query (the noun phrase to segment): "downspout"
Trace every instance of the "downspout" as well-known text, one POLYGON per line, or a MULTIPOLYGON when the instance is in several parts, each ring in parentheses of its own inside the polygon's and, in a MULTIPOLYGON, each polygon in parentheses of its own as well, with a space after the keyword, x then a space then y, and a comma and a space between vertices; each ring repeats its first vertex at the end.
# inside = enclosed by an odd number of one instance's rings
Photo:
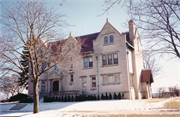
POLYGON ((96 58, 97 70, 97 78, 98 90, 98 97, 99 95, 99 74, 98 63, 98 59, 99 55, 97 54, 92 53, 96 58))

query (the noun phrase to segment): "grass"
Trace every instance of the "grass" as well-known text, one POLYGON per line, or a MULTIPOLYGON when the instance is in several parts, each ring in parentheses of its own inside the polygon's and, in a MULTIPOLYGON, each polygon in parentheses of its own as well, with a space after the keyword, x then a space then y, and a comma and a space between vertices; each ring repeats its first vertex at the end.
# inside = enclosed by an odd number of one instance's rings
POLYGON ((155 103, 167 100, 168 99, 170 98, 151 98, 153 99, 148 99, 142 100, 149 103, 155 103))
POLYGON ((169 102, 167 102, 165 103, 163 108, 168 109, 180 109, 180 99, 179 98, 175 98, 175 99, 169 102))

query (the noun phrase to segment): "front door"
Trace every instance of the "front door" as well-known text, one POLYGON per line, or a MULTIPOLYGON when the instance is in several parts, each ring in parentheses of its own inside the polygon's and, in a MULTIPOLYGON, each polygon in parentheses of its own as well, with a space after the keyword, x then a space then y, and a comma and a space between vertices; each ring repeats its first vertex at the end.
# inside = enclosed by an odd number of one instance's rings
POLYGON ((59 91, 59 81, 54 81, 53 84, 53 91, 59 91))

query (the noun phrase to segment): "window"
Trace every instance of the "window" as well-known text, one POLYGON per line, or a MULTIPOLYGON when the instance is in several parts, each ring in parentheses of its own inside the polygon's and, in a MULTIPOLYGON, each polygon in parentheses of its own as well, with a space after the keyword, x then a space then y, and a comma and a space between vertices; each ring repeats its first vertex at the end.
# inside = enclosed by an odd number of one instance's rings
POLYGON ((104 45, 111 44, 115 43, 114 42, 114 36, 112 35, 110 35, 108 39, 108 36, 105 36, 104 39, 104 45))
POLYGON ((85 90, 87 87, 87 86, 86 82, 84 82, 83 81, 82 86, 85 90))
POLYGON ((120 74, 118 73, 114 73, 116 74, 112 74, 102 75, 103 81, 102 85, 119 85, 120 83, 120 74))
POLYGON ((45 92, 45 86, 42 86, 41 88, 41 92, 45 92))
POLYGON ((71 74, 70 77, 70 81, 73 82, 73 74, 71 74))
POLYGON ((112 63, 112 55, 110 55, 112 54, 108 55, 108 65, 111 65, 112 63))
POLYGON ((85 58, 84 59, 84 68, 88 67, 88 63, 87 60, 89 59, 85 58))
POLYGON ((45 81, 42 81, 42 85, 45 85, 45 81))
POLYGON ((103 55, 102 57, 103 61, 103 65, 107 65, 106 59, 106 55, 103 55))
POLYGON ((114 43, 114 36, 112 34, 110 37, 110 43, 114 43))
POLYGON ((55 70, 58 71, 59 71, 58 67, 56 66, 55 65, 55 70))
POLYGON ((103 76, 103 83, 108 83, 108 76, 103 76))
POLYGON ((84 68, 91 67, 93 67, 93 58, 91 57, 87 57, 85 58, 84 59, 84 68))
POLYGON ((96 86, 96 82, 92 82, 92 88, 95 88, 96 86))
POLYGON ((106 37, 108 36, 104 37, 104 44, 108 44, 108 37, 106 37))
POLYGON ((92 78, 91 76, 92 82, 92 88, 96 88, 96 77, 94 75, 92 78))
POLYGON ((106 55, 102 55, 102 65, 107 65, 118 64, 118 54, 110 54, 106 55), (106 57, 107 55, 108 61, 107 63, 106 57))
POLYGON ((117 74, 115 76, 115 82, 118 83, 120 82, 120 76, 121 75, 117 74))
POLYGON ((117 54, 113 54, 114 58, 113 56, 114 60, 114 64, 118 64, 118 55, 117 54))
POLYGON ((92 57, 89 57, 89 67, 92 67, 93 65, 92 57))
POLYGON ((87 88, 86 77, 82 77, 81 80, 82 78, 82 88, 85 89, 87 88))

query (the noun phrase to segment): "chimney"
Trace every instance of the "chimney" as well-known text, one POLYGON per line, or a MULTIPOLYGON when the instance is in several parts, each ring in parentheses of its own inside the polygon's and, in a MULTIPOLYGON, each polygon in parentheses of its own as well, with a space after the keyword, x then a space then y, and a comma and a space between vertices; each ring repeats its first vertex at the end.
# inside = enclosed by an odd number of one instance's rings
POLYGON ((129 32, 130 40, 133 40, 135 37, 135 24, 132 19, 129 21, 129 32))

